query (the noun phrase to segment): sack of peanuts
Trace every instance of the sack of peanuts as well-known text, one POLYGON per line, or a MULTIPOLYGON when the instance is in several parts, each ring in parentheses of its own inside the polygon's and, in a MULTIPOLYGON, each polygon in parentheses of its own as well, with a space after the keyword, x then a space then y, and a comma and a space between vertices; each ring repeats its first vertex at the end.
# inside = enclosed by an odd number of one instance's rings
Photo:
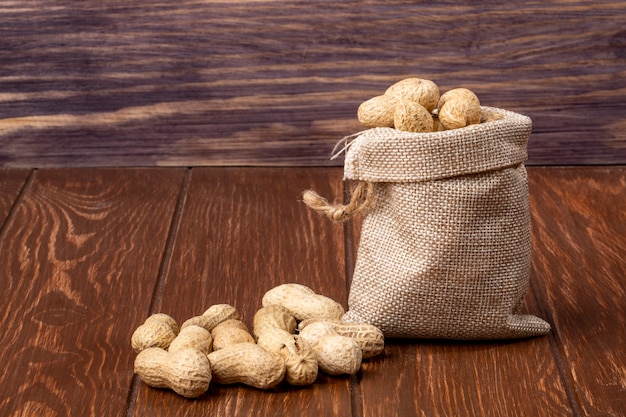
MULTIPOLYGON (((304 200, 310 206, 336 220, 346 221, 356 212, 364 213, 356 263, 349 293, 348 309, 342 320, 371 323, 382 330, 386 337, 464 339, 500 339, 530 337, 548 333, 550 325, 538 317, 517 313, 528 289, 531 258, 531 232, 527 180, 524 162, 527 158, 526 147, 533 125, 528 117, 505 110, 481 106, 472 91, 462 89, 459 101, 437 91, 417 94, 418 98, 394 97, 376 98, 395 108, 395 119, 387 116, 387 122, 372 126, 352 140, 345 146, 344 178, 358 184, 348 205, 332 205, 312 191, 305 192, 304 200), (436 106, 425 103, 426 114, 433 119, 414 123, 419 130, 400 129, 397 125, 408 118, 406 100, 412 105, 418 100, 435 101, 436 106)), ((413 78, 417 81, 416 90, 425 85, 432 89, 432 85, 413 78)), ((386 108, 378 111, 394 112, 386 108)))

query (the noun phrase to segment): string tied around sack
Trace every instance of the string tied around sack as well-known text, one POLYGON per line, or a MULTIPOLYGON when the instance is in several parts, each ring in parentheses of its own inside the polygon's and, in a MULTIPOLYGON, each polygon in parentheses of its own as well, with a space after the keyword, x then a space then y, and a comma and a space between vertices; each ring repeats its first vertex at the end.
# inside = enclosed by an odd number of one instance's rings
MULTIPOLYGON (((345 222, 351 219, 355 214, 366 211, 373 204, 374 196, 374 183, 367 181, 358 181, 352 190, 350 200, 347 204, 331 204, 328 200, 312 190, 305 191, 302 196, 303 202, 312 209, 336 222, 345 222)), ((331 160, 335 159, 348 150, 355 139, 366 131, 362 131, 344 137, 338 141, 333 150, 331 160)))
POLYGON ((365 211, 372 205, 374 198, 374 183, 367 181, 358 181, 351 193, 350 201, 346 204, 332 204, 313 190, 308 190, 303 193, 302 198, 304 202, 312 209, 325 216, 331 220, 337 222, 345 222, 351 219, 355 214, 365 211))

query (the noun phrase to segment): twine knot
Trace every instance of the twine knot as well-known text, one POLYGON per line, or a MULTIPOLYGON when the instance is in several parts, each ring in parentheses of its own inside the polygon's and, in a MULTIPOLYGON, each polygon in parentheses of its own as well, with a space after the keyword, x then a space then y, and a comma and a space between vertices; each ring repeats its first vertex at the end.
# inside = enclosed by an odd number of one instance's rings
POLYGON ((349 203, 345 205, 341 204, 332 204, 313 190, 308 190, 304 192, 302 196, 304 203, 317 212, 324 215, 331 220, 337 222, 345 222, 349 220, 356 214, 367 209, 372 205, 374 196, 374 183, 366 181, 359 181, 351 193, 351 197, 349 203))

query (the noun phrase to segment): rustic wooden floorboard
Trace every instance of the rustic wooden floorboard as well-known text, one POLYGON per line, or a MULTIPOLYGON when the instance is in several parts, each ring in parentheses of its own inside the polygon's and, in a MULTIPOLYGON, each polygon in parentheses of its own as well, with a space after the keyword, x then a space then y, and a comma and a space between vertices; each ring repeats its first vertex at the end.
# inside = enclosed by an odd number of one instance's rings
POLYGON ((536 168, 531 171, 530 182, 533 209, 534 272, 537 292, 555 329, 553 333, 562 359, 563 372, 571 386, 573 400, 582 416, 626 416, 626 219, 626 167, 603 168, 599 167, 557 169, 536 168))
POLYGON ((0 225, 4 224, 5 219, 9 214, 14 204, 16 199, 24 185, 31 171, 27 169, 0 169, 0 225))
POLYGON ((105 416, 122 415, 126 409, 133 369, 133 356, 128 343, 134 328, 147 314, 168 232, 182 177, 182 169, 76 170, 37 170, 17 208, 11 214, 0 238, 0 264, 2 268, 3 308, 0 312, 0 364, 0 416, 105 416))
MULTIPOLYGON (((312 212, 300 200, 301 192, 312 187, 326 193, 341 195, 341 170, 303 169, 272 169, 206 168, 193 169, 164 282, 153 310, 169 314, 181 322, 204 311, 213 304, 228 303, 236 307, 251 330, 254 313, 260 308, 263 294, 269 289, 286 282, 302 283, 345 304, 347 291, 345 276, 343 227, 330 224, 312 212)), ((142 416, 224 415, 239 416, 298 416, 351 415, 351 378, 320 376, 314 385, 306 388, 280 387, 268 392, 243 386, 211 386, 207 394, 193 401, 139 384, 135 406, 129 415, 142 416)))
POLYGON ((340 168, 232 168, 169 168, 1 170, 0 207, 6 220, 0 234, 0 263, 5 271, 0 277, 5 296, 5 308, 0 311, 0 363, 9 364, 0 370, 0 415, 10 417, 37 416, 194 416, 217 415, 246 416, 336 415, 352 417, 405 416, 622 416, 626 414, 624 271, 626 167, 529 168, 533 234, 533 271, 524 310, 549 320, 554 329, 548 336, 516 341, 466 343, 462 342, 389 340, 382 355, 365 362, 356 377, 320 377, 313 386, 301 388, 282 386, 267 392, 242 386, 213 386, 200 399, 186 400, 167 390, 150 388, 133 375, 130 334, 151 312, 166 312, 181 322, 218 302, 235 304, 249 326, 265 290, 284 282, 301 282, 346 304, 349 281, 358 244, 360 220, 339 226, 312 212, 300 201, 300 193, 310 187, 332 200, 345 193, 340 168))
POLYGON ((413 76, 435 80, 443 91, 456 87, 473 88, 483 104, 528 114, 534 121, 534 132, 529 149, 529 164, 626 164, 626 29, 626 3, 619 1, 529 0, 512 2, 476 1, 469 2, 384 0, 238 1, 169 1, 109 0, 105 2, 60 0, 0 1, 0 165, 30 167, 56 166, 217 165, 341 165, 341 160, 329 161, 329 151, 339 138, 363 129, 355 117, 358 105, 400 79, 413 76))
POLYGON ((544 339, 494 343, 470 343, 415 341, 388 341, 383 360, 364 365, 361 381, 361 390, 363 402, 363 416, 449 416, 453 415, 502 417, 507 416, 573 416, 572 411, 559 376, 557 367, 548 342, 544 339))

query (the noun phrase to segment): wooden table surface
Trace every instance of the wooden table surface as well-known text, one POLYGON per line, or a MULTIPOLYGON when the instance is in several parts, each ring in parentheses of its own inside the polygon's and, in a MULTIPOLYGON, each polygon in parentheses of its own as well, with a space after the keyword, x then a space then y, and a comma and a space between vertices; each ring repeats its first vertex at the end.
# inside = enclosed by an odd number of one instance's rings
POLYGON ((0 314, 0 416, 345 416, 350 417, 459 416, 622 417, 626 415, 626 13, 626 2, 558 0, 503 2, 231 0, 138 1, 0 0, 0 280, 5 302, 0 314), (360 220, 339 227, 310 211, 300 200, 302 191, 311 187, 326 196, 343 196, 342 161, 328 159, 337 140, 362 129, 355 116, 358 105, 402 78, 415 76, 435 81, 443 92, 456 86, 474 89, 484 105, 512 110, 532 117, 534 129, 528 146, 533 252, 531 283, 523 309, 552 323, 550 335, 526 340, 476 343, 423 340, 387 340, 383 354, 365 362, 356 377, 320 376, 314 385, 298 389, 282 386, 267 392, 242 386, 212 386, 202 398, 189 401, 169 391, 150 388, 133 375, 132 331, 154 312, 166 312, 180 322, 219 302, 236 306, 249 326, 266 290, 285 282, 299 282, 346 305, 359 240, 360 220))
POLYGON ((312 212, 300 200, 300 193, 311 186, 325 195, 341 195, 344 187, 340 168, 208 168, 88 168, 8 169, 0 171, 0 261, 5 303, 1 311, 0 360, 0 415, 11 416, 294 416, 626 416, 626 326, 625 281, 626 213, 624 209, 626 167, 529 167, 533 230, 533 268, 524 310, 548 320, 554 328, 549 335, 525 340, 475 343, 419 340, 387 340, 383 354, 365 362, 356 377, 320 376, 314 385, 302 388, 283 386, 268 392, 242 386, 211 386, 207 394, 195 400, 185 399, 170 391, 150 388, 133 376, 134 352, 130 345, 131 334, 151 313, 164 312, 181 322, 220 302, 235 305, 249 326, 266 290, 286 282, 298 282, 345 304, 358 241, 359 222, 339 226, 312 212))

